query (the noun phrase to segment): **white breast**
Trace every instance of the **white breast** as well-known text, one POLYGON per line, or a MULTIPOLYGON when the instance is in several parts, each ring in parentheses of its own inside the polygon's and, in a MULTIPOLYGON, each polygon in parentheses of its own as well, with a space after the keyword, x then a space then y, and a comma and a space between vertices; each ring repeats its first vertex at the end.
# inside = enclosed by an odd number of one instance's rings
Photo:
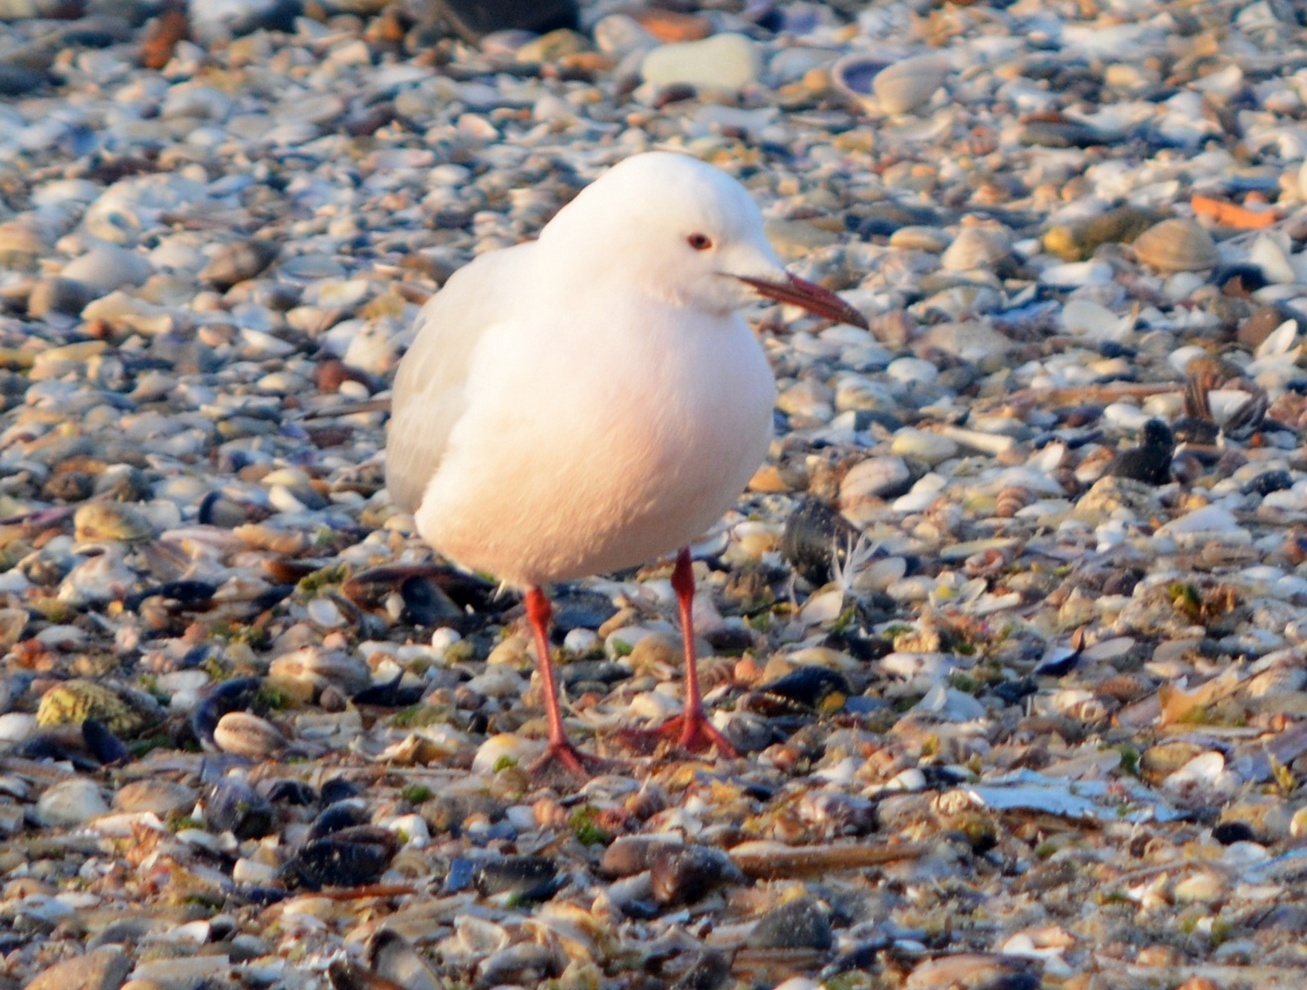
POLYGON ((759 344, 739 316, 687 318, 683 311, 671 311, 664 320, 645 310, 636 333, 621 330, 622 313, 593 316, 617 322, 599 333, 580 325, 549 325, 526 335, 518 327, 491 328, 473 360, 467 392, 474 400, 450 435, 448 447, 415 515, 420 533, 434 547, 461 564, 518 585, 535 585, 638 565, 686 545, 714 523, 735 500, 765 455, 770 438, 775 383, 759 344))

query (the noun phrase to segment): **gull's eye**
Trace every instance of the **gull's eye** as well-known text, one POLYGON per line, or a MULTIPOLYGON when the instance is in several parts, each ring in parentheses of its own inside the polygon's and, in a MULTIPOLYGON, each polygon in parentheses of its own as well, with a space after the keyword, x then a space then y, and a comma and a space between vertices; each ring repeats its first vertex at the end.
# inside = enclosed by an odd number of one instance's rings
POLYGON ((704 251, 713 248, 713 241, 706 234, 700 233, 691 233, 686 240, 690 247, 696 251, 704 251))

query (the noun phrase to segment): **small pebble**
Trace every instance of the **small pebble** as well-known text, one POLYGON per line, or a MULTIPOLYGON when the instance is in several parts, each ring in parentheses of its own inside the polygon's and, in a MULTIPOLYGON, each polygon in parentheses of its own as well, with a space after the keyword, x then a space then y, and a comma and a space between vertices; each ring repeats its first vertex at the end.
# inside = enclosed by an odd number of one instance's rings
POLYGON ((744 35, 726 32, 702 40, 663 45, 648 51, 641 64, 641 76, 646 83, 664 87, 684 85, 713 90, 737 91, 756 80, 761 71, 762 58, 756 43, 744 35))

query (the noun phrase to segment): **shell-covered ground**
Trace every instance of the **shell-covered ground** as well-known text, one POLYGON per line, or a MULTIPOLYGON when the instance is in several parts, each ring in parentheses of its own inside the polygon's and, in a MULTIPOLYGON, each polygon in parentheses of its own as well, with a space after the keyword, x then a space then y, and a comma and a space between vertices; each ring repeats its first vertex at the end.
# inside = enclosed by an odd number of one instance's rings
POLYGON ((583 4, 580 30, 459 41, 415 5, 343 10, 329 3, 149 5, 0 0, 0 853, 0 988, 448 987, 683 988, 1287 988, 1305 985, 1307 774, 1307 373, 1300 364, 1307 305, 1307 18, 1285 0, 998 2, 583 4), (523 610, 516 596, 434 559, 383 491, 385 398, 421 303, 474 254, 526 239, 604 167, 649 147, 679 148, 722 167, 751 189, 786 262, 865 312, 870 333, 761 304, 752 314, 779 381, 775 444, 736 509, 696 547, 696 626, 708 703, 740 758, 647 749, 630 732, 676 713, 682 665, 668 562, 553 589, 567 724, 582 747, 612 762, 589 780, 530 774, 544 722, 523 610))

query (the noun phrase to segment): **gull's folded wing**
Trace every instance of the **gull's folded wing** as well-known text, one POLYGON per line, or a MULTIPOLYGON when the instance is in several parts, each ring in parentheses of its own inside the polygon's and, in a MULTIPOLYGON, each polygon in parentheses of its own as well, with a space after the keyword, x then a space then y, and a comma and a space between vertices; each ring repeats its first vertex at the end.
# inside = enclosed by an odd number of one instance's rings
POLYGON ((521 272, 527 254, 537 246, 531 243, 482 255, 450 277, 445 286, 424 305, 417 319, 418 327, 415 341, 401 363, 394 381, 386 453, 386 483, 393 503, 403 511, 415 512, 422 499, 424 491, 439 467, 452 431, 467 407, 466 382, 473 355, 486 330, 511 309, 514 297, 525 291, 524 286, 512 284, 509 272, 521 272))

